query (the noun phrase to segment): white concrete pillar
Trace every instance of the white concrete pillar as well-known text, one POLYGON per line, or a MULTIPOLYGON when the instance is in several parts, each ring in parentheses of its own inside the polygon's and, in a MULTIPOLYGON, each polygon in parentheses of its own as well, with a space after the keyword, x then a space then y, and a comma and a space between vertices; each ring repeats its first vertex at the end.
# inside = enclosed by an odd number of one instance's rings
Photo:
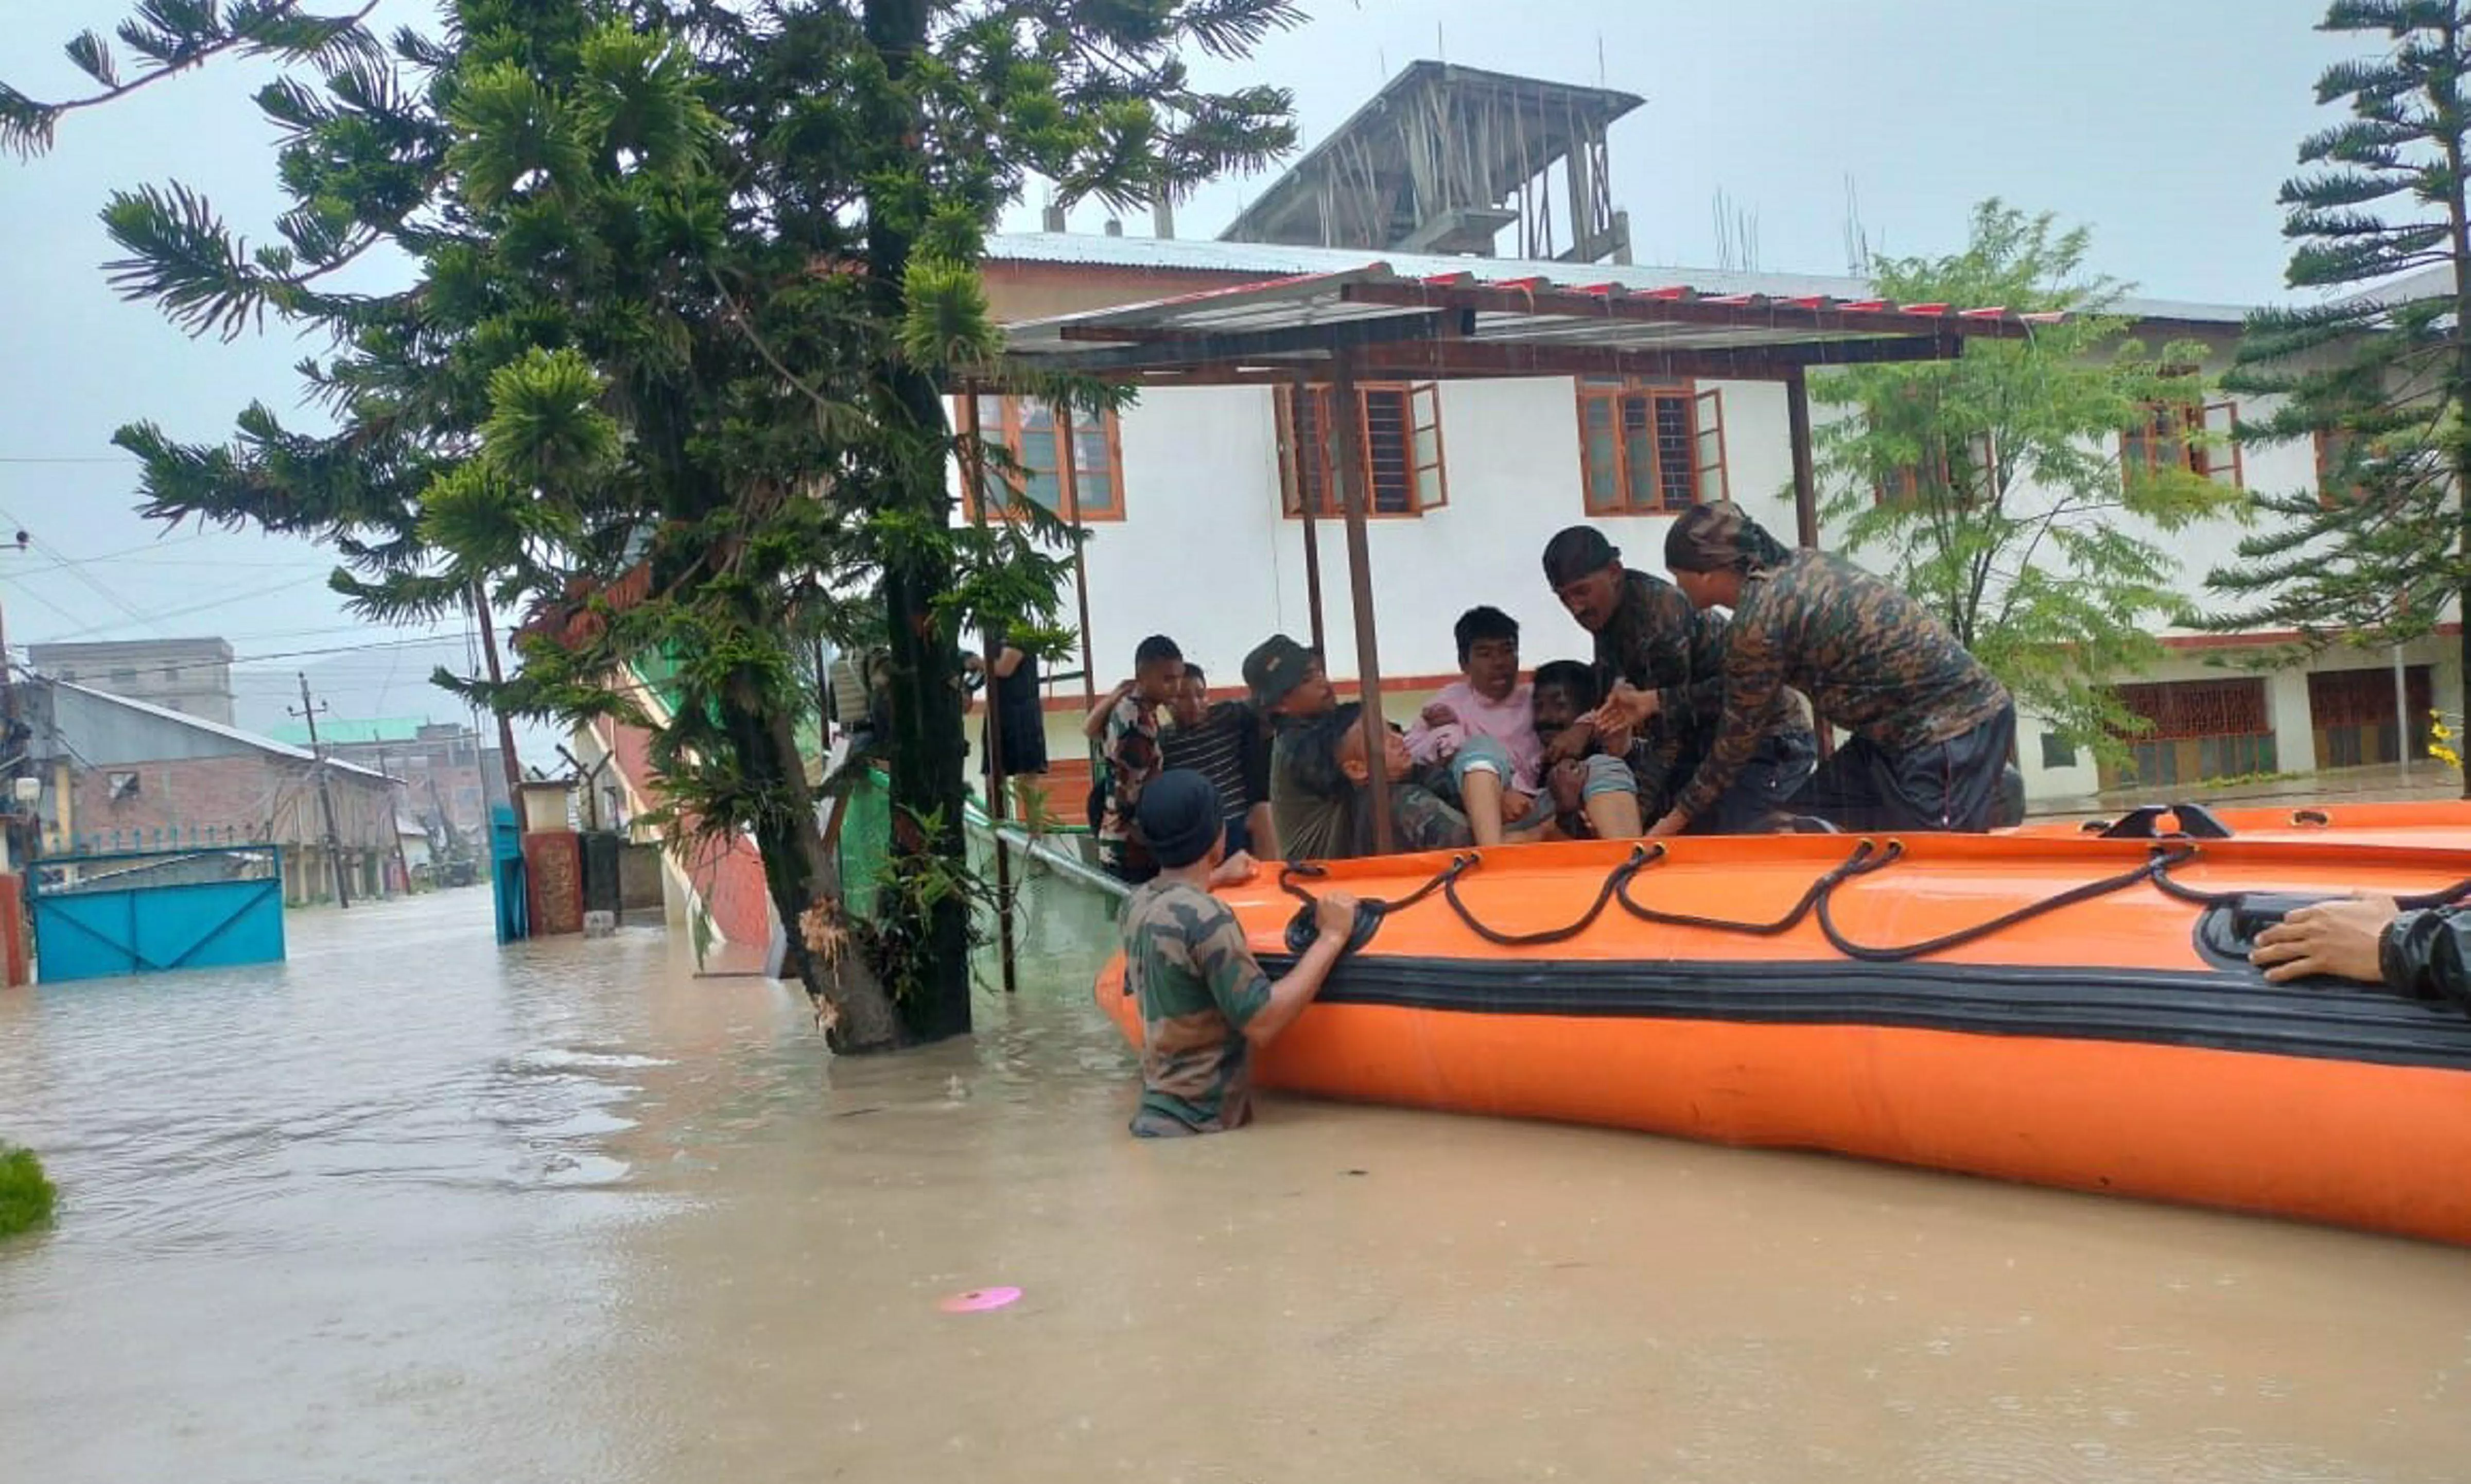
POLYGON ((2318 769, 2308 692, 2308 673, 2304 669, 2289 668, 2268 672, 2267 716, 2275 739, 2277 769, 2286 772, 2308 773, 2318 769))

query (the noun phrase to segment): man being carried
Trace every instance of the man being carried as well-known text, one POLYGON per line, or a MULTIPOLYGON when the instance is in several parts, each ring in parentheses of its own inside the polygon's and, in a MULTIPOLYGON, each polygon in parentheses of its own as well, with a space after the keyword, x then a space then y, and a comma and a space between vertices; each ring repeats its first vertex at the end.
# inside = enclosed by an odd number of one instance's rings
POLYGON ((1351 701, 1322 718, 1282 733, 1273 760, 1272 787, 1289 860, 1336 860, 1377 854, 1370 789, 1388 788, 1396 849, 1408 852, 1460 848, 1474 843, 1465 815, 1430 790, 1408 780, 1414 769, 1403 739, 1395 728, 1382 727, 1383 756, 1378 760, 1379 779, 1366 754, 1361 704, 1351 701))
MULTIPOLYGON (((1664 813, 1701 763, 1721 722, 1726 696, 1723 671, 1726 625, 1722 616, 1698 608, 1670 583, 1622 565, 1619 553, 1596 529, 1577 525, 1556 534, 1543 552, 1544 576, 1574 619, 1595 636, 1596 681, 1601 695, 1624 686, 1656 694, 1659 702, 1635 729, 1637 745, 1617 749, 1632 760, 1642 810, 1652 817, 1664 813)), ((1817 745, 1797 695, 1780 688, 1762 710, 1757 743, 1711 807, 1691 816, 1699 833, 1745 833, 1759 830, 1780 815, 1810 775, 1817 745)), ((1559 734, 1551 754, 1553 761, 1585 757, 1598 727, 1591 716, 1559 734)))
MULTIPOLYGON (((1729 504, 1693 507, 1667 533, 1666 561, 1692 604, 1733 610, 1724 648, 1722 726, 1703 764, 1650 835, 1675 834, 1716 808, 1777 720, 1777 698, 1789 685, 1805 692, 1820 718, 1853 733, 1793 800, 1793 810, 1849 828, 1980 832, 1989 828, 2014 737, 2014 709, 2009 694, 1926 608, 1891 585, 1825 553, 1788 551, 1738 508, 1729 504)), ((1671 701, 1660 694, 1624 686, 1600 708, 1598 724, 1646 724, 1671 701)))
POLYGON ((1209 894, 1211 879, 1223 865, 1223 808, 1207 779, 1181 769, 1163 772, 1141 793, 1137 823, 1159 865, 1159 875, 1131 893, 1120 915, 1127 990, 1136 996, 1144 1025, 1141 1058, 1143 1092, 1130 1129, 1140 1138, 1169 1137, 1224 1131, 1250 1121, 1250 1054, 1291 1025, 1320 990, 1354 926, 1355 902, 1343 892, 1325 892, 1315 907, 1317 937, 1284 977, 1272 982, 1250 951, 1240 922, 1227 906, 1209 894))
POLYGON ((1550 822, 1551 813, 1540 797, 1542 750, 1535 726, 1530 687, 1519 680, 1518 624, 1507 614, 1492 606, 1478 606, 1460 616, 1453 632, 1464 677, 1436 694, 1403 740, 1409 756, 1419 766, 1440 770, 1436 792, 1446 781, 1467 817, 1475 844, 1499 845, 1508 828, 1532 837, 1550 822))
MULTIPOLYGON (((1627 733, 1591 741, 1585 756, 1550 764, 1545 783, 1561 835, 1573 838, 1627 839, 1641 836, 1643 813, 1629 754, 1645 744, 1627 743, 1627 733), (1603 750, 1606 741, 1625 744, 1619 753, 1603 750)), ((1591 668, 1577 661, 1563 660, 1537 667, 1532 687, 1534 723, 1542 744, 1549 747, 1557 737, 1584 721, 1602 700, 1591 668)))

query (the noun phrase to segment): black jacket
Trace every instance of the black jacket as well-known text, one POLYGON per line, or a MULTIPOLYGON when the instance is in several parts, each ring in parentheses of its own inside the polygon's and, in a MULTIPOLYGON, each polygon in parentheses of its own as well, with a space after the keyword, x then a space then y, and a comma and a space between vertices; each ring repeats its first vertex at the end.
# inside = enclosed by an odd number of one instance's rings
POLYGON ((2380 951, 2381 967, 2386 983, 2396 992, 2419 999, 2442 1001, 2471 1011, 2471 907, 2455 906, 2402 912, 2387 930, 2380 951))

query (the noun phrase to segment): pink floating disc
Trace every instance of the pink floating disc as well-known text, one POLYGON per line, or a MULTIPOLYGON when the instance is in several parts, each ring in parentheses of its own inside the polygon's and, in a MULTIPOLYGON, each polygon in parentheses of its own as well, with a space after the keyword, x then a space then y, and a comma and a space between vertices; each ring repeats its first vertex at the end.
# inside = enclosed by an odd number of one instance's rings
POLYGON ((995 1286, 971 1290, 949 1296, 940 1301, 939 1307, 944 1312, 958 1313, 977 1312, 996 1309, 1011 1305, 1023 1295, 1018 1286, 995 1286))

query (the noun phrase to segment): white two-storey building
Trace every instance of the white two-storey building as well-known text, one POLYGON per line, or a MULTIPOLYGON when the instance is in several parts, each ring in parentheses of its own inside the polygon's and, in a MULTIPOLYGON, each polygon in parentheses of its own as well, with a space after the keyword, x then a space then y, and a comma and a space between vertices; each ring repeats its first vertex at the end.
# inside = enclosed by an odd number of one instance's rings
MULTIPOLYGON (((1771 381, 1584 382, 1562 376, 1470 381, 1364 380, 1359 401, 1377 631, 1387 710, 1402 720, 1457 672, 1451 624, 1471 604, 1494 603, 1521 621, 1525 662, 1588 657, 1591 640, 1561 609, 1541 577, 1539 554, 1551 533, 1577 521, 1599 525, 1636 566, 1659 571, 1664 527, 1690 503, 1729 497, 1787 538, 1796 530, 1786 389, 1771 381)), ((1168 633, 1224 694, 1236 694, 1242 654, 1271 632, 1309 633, 1304 511, 1338 509, 1319 430, 1339 412, 1327 394, 1278 385, 1146 389, 1133 408, 1061 434, 1045 409, 1014 399, 981 398, 979 425, 1031 470, 1030 496, 1061 509, 1068 458, 1080 519, 1091 530, 1082 572, 1098 692, 1125 673, 1143 636, 1168 633)), ((2029 717, 2020 718, 2020 765, 2036 804, 2080 800, 2114 785, 2193 786, 2203 780, 2396 761, 2432 707, 2459 708, 2461 684, 2452 638, 2428 639, 2401 652, 2402 704, 2393 651, 2335 648, 2295 669, 2254 668, 2294 635, 2165 632, 2166 661, 2127 683, 2127 698, 2155 724, 2136 744, 2137 777, 2117 776, 2029 717)), ((985 274, 998 317, 1015 322, 1382 262, 1406 278, 1479 271, 1485 280, 1860 299, 1865 286, 1844 278, 1568 263, 1530 263, 1273 245, 1041 233, 992 241, 985 274)), ((2216 453, 2159 436, 2123 439, 2123 459, 2179 459, 2223 483, 2280 491, 2317 486, 2316 452, 2304 445, 2216 453)), ((2199 340, 2212 348, 2209 369, 2228 365, 2244 312, 2235 306, 2133 300, 2126 306, 2149 342, 2199 340)), ((1344 686, 1356 670, 1342 526, 1332 518, 1318 528, 1328 660, 1344 686)), ((1059 764, 1056 807, 1071 813, 1084 685, 1072 678, 1048 684, 1050 752, 1059 764)), ((2230 559, 2240 528, 2226 519, 2174 536, 2184 590, 2201 602, 2205 572, 2230 559)), ((2189 414, 2220 427, 2239 410, 2220 401, 2189 414)))

